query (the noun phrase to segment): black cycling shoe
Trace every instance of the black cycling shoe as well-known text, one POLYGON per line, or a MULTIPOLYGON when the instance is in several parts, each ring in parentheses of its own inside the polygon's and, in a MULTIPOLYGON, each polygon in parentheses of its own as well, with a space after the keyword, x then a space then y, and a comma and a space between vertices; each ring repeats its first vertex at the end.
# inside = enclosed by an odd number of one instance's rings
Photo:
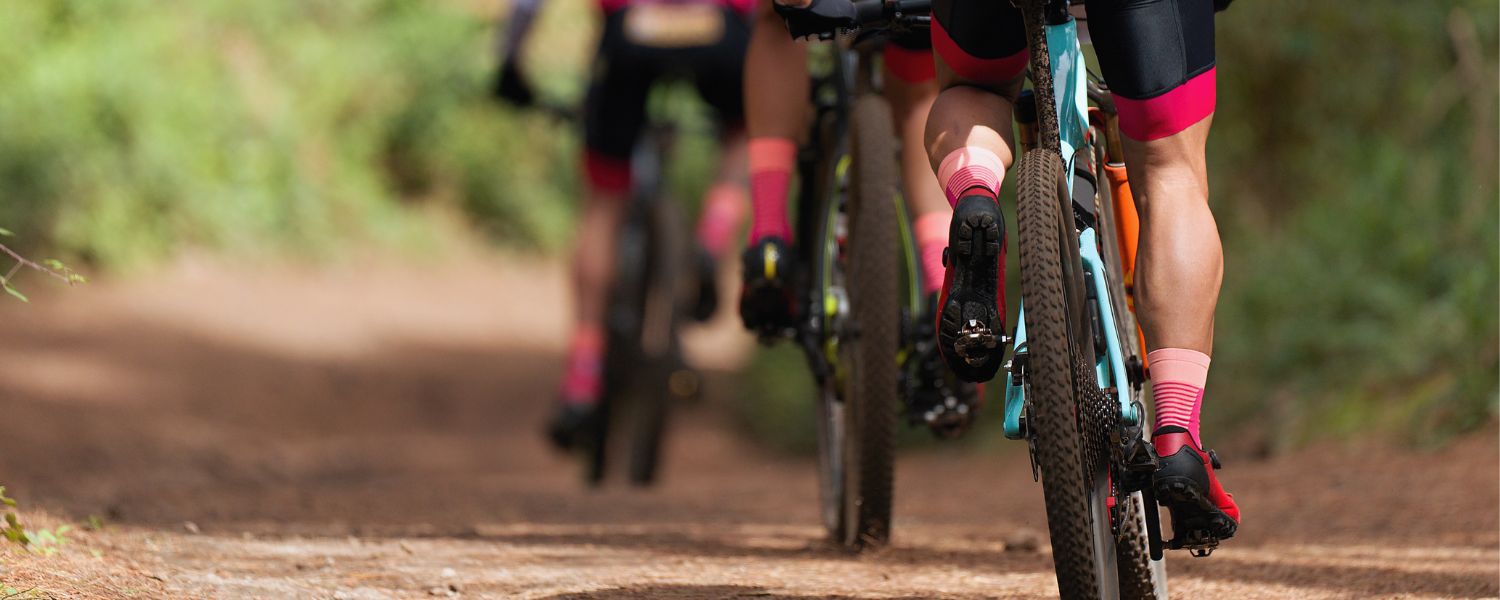
POLYGON ((938 297, 934 293, 926 302, 923 318, 918 321, 914 347, 916 364, 915 378, 908 403, 908 421, 913 425, 921 424, 928 427, 936 437, 943 439, 955 439, 965 434, 972 425, 982 404, 982 388, 977 384, 958 379, 945 363, 939 351, 934 323, 938 297))
POLYGON ((996 200, 981 195, 960 198, 950 226, 949 245, 944 253, 945 279, 939 303, 941 314, 937 325, 939 349, 950 368, 962 381, 981 382, 992 380, 1001 365, 1007 340, 1004 322, 1004 286, 1005 240, 1004 221, 996 200))
POLYGON ((547 427, 546 433, 548 438, 557 449, 566 451, 581 447, 594 437, 602 424, 597 406, 588 404, 579 404, 565 403, 558 406, 547 427))
POLYGON ((712 318, 718 307, 717 272, 717 261, 707 250, 699 246, 695 252, 695 266, 697 281, 697 293, 696 302, 692 308, 690 315, 696 322, 706 322, 712 318))
POLYGON ((743 253, 743 287, 740 302, 740 313, 746 328, 754 332, 764 339, 782 335, 795 326, 795 296, 792 283, 792 268, 794 263, 790 248, 780 238, 768 237, 751 246, 743 253))

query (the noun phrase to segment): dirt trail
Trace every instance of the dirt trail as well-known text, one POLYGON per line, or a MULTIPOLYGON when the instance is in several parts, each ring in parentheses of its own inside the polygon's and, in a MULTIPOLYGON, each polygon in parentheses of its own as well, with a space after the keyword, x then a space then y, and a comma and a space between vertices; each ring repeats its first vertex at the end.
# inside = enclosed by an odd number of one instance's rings
MULTIPOLYGON (((556 374, 565 303, 560 269, 513 260, 475 257, 436 268, 379 266, 302 272, 221 268, 191 261, 142 283, 99 284, 37 298, 34 304, 0 303, 0 403, 6 430, 0 446, 0 480, 22 499, 34 527, 104 516, 106 529, 76 533, 55 556, 0 550, 0 581, 40 597, 410 598, 435 596, 541 598, 1043 598, 1055 595, 1039 495, 1020 445, 1005 444, 995 453, 907 452, 899 466, 894 546, 853 558, 820 543, 812 463, 767 455, 730 432, 720 416, 742 341, 729 326, 713 332, 709 400, 680 423, 659 490, 581 490, 573 463, 546 450, 536 432, 556 374)), ((1500 449, 1493 428, 1436 454, 1417 455, 1376 447, 1326 447, 1260 463, 1232 457, 1224 476, 1242 501, 1246 517, 1241 537, 1204 561, 1175 555, 1169 567, 1176 597, 1250 598, 1493 597, 1500 595, 1500 449)))

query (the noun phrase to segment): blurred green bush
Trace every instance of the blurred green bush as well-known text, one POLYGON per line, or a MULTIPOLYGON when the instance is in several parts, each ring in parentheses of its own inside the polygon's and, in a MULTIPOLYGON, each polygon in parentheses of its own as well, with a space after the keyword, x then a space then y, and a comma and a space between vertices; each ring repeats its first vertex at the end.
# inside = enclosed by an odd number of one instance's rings
POLYGON ((1495 416, 1500 366, 1500 202, 1497 198, 1497 4, 1493 1, 1336 3, 1257 0, 1236 3, 1219 21, 1219 107, 1210 148, 1214 205, 1226 243, 1226 270, 1206 417, 1218 432, 1257 428, 1272 446, 1375 429, 1427 444, 1479 425, 1495 416))
POLYGON ((39 0, 9 4, 0 26, 0 159, 0 223, 105 269, 156 261, 190 245, 240 252, 323 253, 353 240, 385 243, 422 240, 423 220, 409 218, 409 203, 442 201, 463 209, 485 229, 517 244, 550 246, 565 238, 574 185, 572 139, 544 121, 522 120, 488 102, 490 22, 459 4, 398 0, 269 2, 109 0, 39 0))

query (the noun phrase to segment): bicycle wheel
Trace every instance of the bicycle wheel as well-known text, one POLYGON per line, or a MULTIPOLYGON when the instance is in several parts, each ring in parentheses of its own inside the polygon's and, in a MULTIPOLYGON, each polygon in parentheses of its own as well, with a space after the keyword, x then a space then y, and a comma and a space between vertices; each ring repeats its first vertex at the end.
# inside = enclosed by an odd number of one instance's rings
POLYGON ((619 437, 611 434, 625 421, 626 413, 643 362, 642 341, 642 325, 645 315, 650 273, 648 265, 651 252, 651 219, 645 206, 637 200, 628 208, 626 219, 620 229, 616 245, 615 276, 609 293, 605 316, 606 344, 604 387, 600 403, 599 425, 593 433, 585 451, 585 480, 591 485, 599 485, 607 475, 611 455, 619 437))
POLYGON ((639 332, 639 362, 630 396, 629 480, 635 485, 646 486, 654 482, 671 403, 679 395, 673 384, 679 373, 690 373, 682 360, 678 327, 687 290, 684 275, 688 255, 681 214, 676 203, 667 198, 653 198, 644 205, 648 250, 645 257, 643 291, 639 332))
POLYGON ((856 100, 851 115, 851 156, 848 247, 848 288, 853 330, 840 333, 841 360, 846 371, 842 379, 845 387, 844 407, 847 426, 845 441, 845 544, 858 549, 887 542, 890 532, 895 434, 897 421, 899 373, 897 367, 900 317, 898 235, 896 205, 896 149, 889 107, 882 98, 868 94, 856 100))
MULTIPOLYGON (((1167 597, 1165 560, 1151 560, 1145 510, 1158 510, 1155 505, 1148 506, 1141 492, 1134 492, 1117 501, 1111 518, 1114 523, 1121 598, 1128 600, 1155 600, 1167 597)), ((1124 270, 1122 243, 1116 224, 1117 215, 1110 185, 1099 185, 1097 200, 1098 228, 1104 260, 1108 268, 1106 281, 1121 350, 1130 365, 1132 357, 1138 360, 1139 341, 1136 321, 1126 302, 1126 290, 1121 274, 1124 270)), ((1105 182, 1103 152, 1096 153, 1096 174, 1098 181, 1105 182)), ((1134 386, 1127 392, 1134 401, 1141 401, 1141 389, 1134 386)))
POLYGON ((1080 405, 1079 367, 1092 363, 1091 336, 1081 334, 1089 325, 1083 318, 1082 266, 1078 255, 1072 213, 1061 210, 1070 204, 1061 180, 1062 162, 1055 152, 1044 150, 1027 151, 1020 161, 1018 200, 1019 249, 1029 348, 1025 381, 1037 463, 1040 468, 1057 580, 1063 600, 1116 596, 1115 557, 1109 513, 1099 486, 1101 478, 1107 494, 1108 472, 1086 440, 1092 428, 1083 422, 1088 407, 1080 405))

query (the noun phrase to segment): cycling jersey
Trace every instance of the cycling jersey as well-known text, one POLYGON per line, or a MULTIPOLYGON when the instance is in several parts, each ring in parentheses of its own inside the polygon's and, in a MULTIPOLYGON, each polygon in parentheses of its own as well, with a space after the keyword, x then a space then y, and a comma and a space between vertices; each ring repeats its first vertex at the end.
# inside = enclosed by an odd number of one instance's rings
POLYGON ((694 4, 716 6, 730 9, 742 15, 749 16, 754 9, 756 0, 597 0, 602 11, 608 14, 633 6, 646 5, 668 6, 694 4))
MULTIPOLYGON (((1119 115, 1121 132, 1135 140, 1147 141, 1175 134, 1213 113, 1215 105, 1214 0, 1089 0, 1085 6, 1089 33, 1095 47, 1103 77, 1111 89, 1119 115)), ((1025 70, 1029 61, 1021 12, 1008 2, 993 0, 935 0, 933 7, 932 45, 945 64, 965 81, 999 89, 1015 81, 1025 70)))

